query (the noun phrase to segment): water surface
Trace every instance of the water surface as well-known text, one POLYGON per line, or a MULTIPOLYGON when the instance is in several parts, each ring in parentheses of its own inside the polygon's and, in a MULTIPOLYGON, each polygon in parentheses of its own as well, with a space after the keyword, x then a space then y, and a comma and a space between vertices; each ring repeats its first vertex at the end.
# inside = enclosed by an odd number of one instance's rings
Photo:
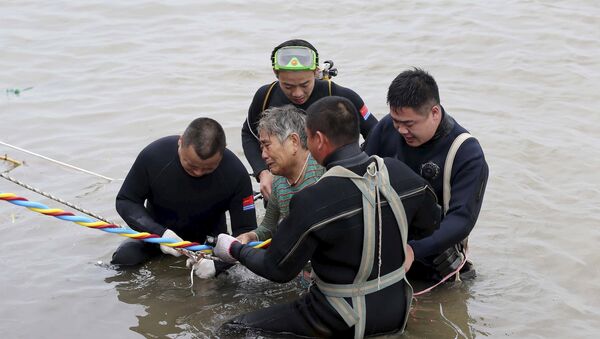
MULTIPOLYGON (((190 121, 199 116, 213 117, 225 126, 229 148, 242 157, 240 129, 253 94, 260 85, 273 81, 268 57, 274 45, 297 36, 315 43, 323 60, 334 59, 341 74, 334 81, 357 91, 378 118, 387 113, 385 97, 388 84, 401 71, 414 65, 431 71, 439 84, 443 107, 480 140, 490 166, 490 178, 480 219, 471 237, 471 254, 479 273, 477 280, 443 287, 416 300, 405 336, 409 338, 538 337, 596 337, 600 327, 599 244, 600 186, 595 172, 600 168, 600 115, 598 111, 600 72, 600 9, 595 1, 490 1, 485 3, 461 1, 376 2, 349 1, 339 5, 314 1, 273 5, 268 2, 168 1, 6 1, 0 3, 0 119, 0 140, 117 179, 124 177, 140 149, 158 137, 181 133, 190 121)), ((303 290, 297 282, 278 286, 239 268, 222 277, 206 281, 196 280, 192 288, 182 260, 168 259, 151 262, 137 270, 118 271, 104 265, 123 239, 3 203, 0 207, 2 242, 0 249, 0 328, 5 338, 57 337, 120 338, 200 338, 232 336, 219 330, 220 324, 241 313, 292 299, 303 290)), ((0 154, 26 162, 8 173, 16 178, 122 224, 114 208, 114 198, 122 182, 105 180, 57 165, 1 145, 0 154)), ((0 178, 0 189, 58 208, 68 208, 0 178)), ((11 165, 0 161, 0 170, 9 170, 11 165)))

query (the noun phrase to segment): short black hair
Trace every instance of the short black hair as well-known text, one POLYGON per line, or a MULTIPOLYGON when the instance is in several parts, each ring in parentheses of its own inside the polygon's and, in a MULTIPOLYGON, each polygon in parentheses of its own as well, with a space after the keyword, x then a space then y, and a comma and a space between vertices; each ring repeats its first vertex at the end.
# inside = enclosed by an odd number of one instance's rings
POLYGON ((388 89, 387 100, 388 105, 392 108, 397 108, 408 107, 420 112, 423 107, 427 105, 435 105, 440 103, 438 87, 434 79, 430 74, 420 68, 415 68, 401 73, 393 80, 388 89))
POLYGON ((311 105, 307 110, 306 126, 311 134, 320 131, 329 138, 330 141, 336 146, 343 146, 352 143, 357 143, 359 139, 359 129, 358 112, 354 104, 349 100, 345 98, 337 96, 329 96, 320 99, 311 105))
POLYGON ((284 42, 275 47, 272 52, 270 58, 272 67, 276 66, 275 65, 275 53, 280 49, 284 47, 297 46, 301 46, 306 47, 314 51, 316 56, 316 63, 318 66, 319 62, 319 55, 317 50, 312 44, 305 40, 301 39, 292 39, 284 42))
POLYGON ((218 153, 222 155, 226 146, 226 139, 224 131, 221 125, 215 120, 210 118, 202 117, 196 119, 191 122, 182 135, 182 146, 187 147, 192 145, 197 155, 204 160, 210 158, 218 153))

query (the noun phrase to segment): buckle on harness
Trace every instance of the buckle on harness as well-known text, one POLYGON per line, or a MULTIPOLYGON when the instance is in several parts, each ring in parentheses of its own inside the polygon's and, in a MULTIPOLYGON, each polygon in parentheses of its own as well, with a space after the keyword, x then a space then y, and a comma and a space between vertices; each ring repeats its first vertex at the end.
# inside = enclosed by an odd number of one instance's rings
POLYGON ((369 165, 368 166, 366 172, 369 176, 373 177, 376 176, 376 175, 378 171, 376 164, 376 162, 374 162, 369 165))

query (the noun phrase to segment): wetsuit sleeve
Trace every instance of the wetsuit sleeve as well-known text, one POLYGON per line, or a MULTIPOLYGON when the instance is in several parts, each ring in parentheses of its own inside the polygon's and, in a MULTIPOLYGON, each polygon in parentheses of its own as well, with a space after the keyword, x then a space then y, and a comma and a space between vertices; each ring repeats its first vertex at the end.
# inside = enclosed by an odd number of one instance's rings
POLYGON ((470 138, 463 144, 457 153, 453 167, 451 181, 451 197, 448 212, 441 222, 438 230, 428 237, 410 242, 415 255, 415 259, 421 259, 441 252, 468 237, 474 226, 479 214, 488 177, 488 167, 481 149, 476 139, 470 138))
POLYGON ((317 239, 307 231, 311 224, 307 211, 313 208, 306 202, 306 198, 298 199, 304 192, 299 192, 292 199, 290 203, 290 214, 282 220, 278 227, 280 231, 276 232, 268 249, 257 249, 238 243, 232 244, 231 254, 250 270, 263 277, 276 282, 287 282, 295 278, 312 256, 317 247, 317 239))
POLYGON ((442 209, 439 205, 435 193, 429 185, 421 196, 415 197, 409 199, 420 199, 418 205, 419 207, 409 225, 409 240, 416 239, 421 239, 433 233, 437 229, 439 228, 442 215, 442 209))
POLYGON ((352 90, 348 88, 343 87, 333 83, 332 86, 332 95, 342 96, 350 100, 355 106, 358 112, 358 116, 360 129, 360 132, 364 139, 366 140, 371 130, 374 128, 378 121, 376 117, 371 113, 361 97, 357 93, 352 90))
POLYGON ((243 169, 239 174, 239 180, 237 185, 236 192, 230 202, 229 211, 232 231, 234 236, 254 230, 257 224, 256 221, 255 205, 254 203, 252 186, 247 172, 243 169))
POLYGON ((383 119, 382 122, 378 123, 370 132, 368 137, 367 137, 363 146, 363 149, 366 154, 370 156, 374 155, 378 155, 381 157, 390 156, 386 155, 380 154, 380 141, 382 137, 382 125, 383 119))
POLYGON ((145 149, 138 156, 125 179, 121 188, 116 198, 116 210, 126 223, 133 229, 140 232, 147 232, 159 235, 163 234, 166 228, 156 222, 145 207, 144 204, 147 198, 150 194, 150 178, 147 170, 145 166, 145 149))
POLYGON ((272 194, 266 209, 265 214, 261 223, 254 232, 257 234, 259 240, 263 241, 272 238, 273 234, 274 234, 278 224, 280 216, 279 199, 275 185, 276 181, 274 181, 272 187, 272 194))
POLYGON ((257 91, 249 108, 247 116, 242 127, 242 143, 244 154, 253 170, 253 174, 258 181, 258 176, 262 171, 267 169, 267 165, 262 158, 261 153, 260 144, 258 138, 258 132, 256 128, 262 112, 262 107, 269 85, 262 87, 257 91))

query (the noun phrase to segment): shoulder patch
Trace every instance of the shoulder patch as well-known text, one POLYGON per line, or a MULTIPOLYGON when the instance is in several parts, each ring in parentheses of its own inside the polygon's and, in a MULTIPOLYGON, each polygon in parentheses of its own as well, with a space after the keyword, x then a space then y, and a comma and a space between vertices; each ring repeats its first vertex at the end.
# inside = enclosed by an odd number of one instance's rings
POLYGON ((364 120, 367 120, 371 114, 371 113, 367 107, 364 103, 360 110, 360 113, 364 120))
POLYGON ((253 195, 249 195, 249 196, 243 199, 242 203, 243 211, 254 210, 255 208, 253 195))

